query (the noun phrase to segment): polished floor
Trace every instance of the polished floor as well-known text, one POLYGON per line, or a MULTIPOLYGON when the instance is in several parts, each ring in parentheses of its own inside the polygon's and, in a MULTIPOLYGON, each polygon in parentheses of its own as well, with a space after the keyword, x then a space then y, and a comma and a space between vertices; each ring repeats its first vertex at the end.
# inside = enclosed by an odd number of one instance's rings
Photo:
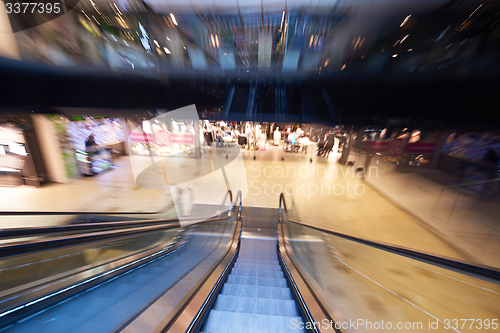
MULTIPOLYGON (((496 246, 486 255, 463 247, 452 238, 436 229, 392 200, 391 193, 383 193, 377 185, 387 172, 376 165, 364 175, 354 167, 337 164, 338 154, 331 154, 328 158, 317 156, 313 145, 307 152, 286 153, 281 145, 276 147, 268 143, 266 150, 256 151, 241 150, 236 147, 205 149, 200 159, 189 157, 175 157, 149 162, 147 157, 121 157, 117 162, 118 167, 99 175, 71 180, 69 184, 50 184, 37 189, 32 187, 0 188, 0 210, 18 210, 108 212, 112 214, 123 212, 144 212, 163 211, 161 218, 175 217, 180 214, 180 208, 188 212, 192 202, 215 206, 214 210, 201 216, 215 215, 227 207, 226 189, 230 186, 235 196, 238 190, 243 190, 243 205, 251 207, 279 208, 279 193, 284 192, 289 206, 294 208, 302 222, 366 238, 434 253, 448 257, 496 265, 498 257, 496 246), (137 167, 138 158, 146 161, 146 166, 137 167), (189 193, 179 194, 179 188, 189 189, 189 193), (165 186, 172 183, 177 186, 165 186)), ((48 217, 44 216, 17 217, 13 216, 1 216, 0 223, 2 228, 65 224, 72 220, 73 216, 48 217)), ((140 217, 152 217, 147 215, 136 215, 140 217)))

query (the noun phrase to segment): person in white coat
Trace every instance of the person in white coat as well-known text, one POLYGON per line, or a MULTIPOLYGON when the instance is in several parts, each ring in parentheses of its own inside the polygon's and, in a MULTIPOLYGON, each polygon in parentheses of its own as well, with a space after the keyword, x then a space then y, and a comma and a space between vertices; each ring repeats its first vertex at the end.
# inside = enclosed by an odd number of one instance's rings
POLYGON ((281 132, 280 132, 278 127, 277 126, 274 132, 274 145, 277 146, 279 145, 281 138, 281 132))

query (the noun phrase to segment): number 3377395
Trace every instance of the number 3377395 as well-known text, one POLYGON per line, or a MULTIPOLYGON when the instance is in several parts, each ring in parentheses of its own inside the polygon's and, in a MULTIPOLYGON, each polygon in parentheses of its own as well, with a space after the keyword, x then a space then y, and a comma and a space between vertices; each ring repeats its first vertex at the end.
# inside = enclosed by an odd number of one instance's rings
POLYGON ((451 329, 455 330, 460 329, 491 329, 495 330, 499 328, 498 319, 455 319, 449 320, 451 319, 447 319, 443 321, 444 325, 444 329, 451 329))
POLYGON ((15 3, 5 3, 6 9, 7 14, 17 14, 21 13, 26 14, 32 14, 36 13, 41 14, 50 14, 52 13, 57 14, 61 12, 61 3, 21 3, 17 2, 15 3))

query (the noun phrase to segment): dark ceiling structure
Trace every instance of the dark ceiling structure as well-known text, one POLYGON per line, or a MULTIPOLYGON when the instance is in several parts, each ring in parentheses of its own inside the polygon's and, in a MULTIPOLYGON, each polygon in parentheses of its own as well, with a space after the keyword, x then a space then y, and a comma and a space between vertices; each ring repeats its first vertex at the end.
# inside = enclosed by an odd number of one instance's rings
MULTIPOLYGON (((217 2, 193 1, 188 4, 163 0, 142 2, 131 0, 117 2, 81 0, 72 11, 57 19, 14 34, 19 48, 18 60, 0 59, 2 111, 29 110, 36 112, 49 112, 55 107, 130 109, 173 109, 194 103, 203 116, 242 120, 322 122, 332 124, 381 124, 408 120, 439 125, 497 127, 500 122, 496 99, 500 75, 500 4, 496 1, 397 1, 393 0, 365 1, 358 0, 328 1, 227 1, 217 2)), ((16 31, 29 26, 33 16, 12 23, 16 31)))

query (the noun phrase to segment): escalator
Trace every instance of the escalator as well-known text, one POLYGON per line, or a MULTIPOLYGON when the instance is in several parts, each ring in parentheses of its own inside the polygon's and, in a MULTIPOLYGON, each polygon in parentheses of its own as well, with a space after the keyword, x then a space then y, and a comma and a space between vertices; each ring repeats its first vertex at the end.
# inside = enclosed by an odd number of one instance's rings
MULTIPOLYGON (((9 275, 17 277, 16 281, 7 278, 7 274, 2 275, 2 289, 0 306, 10 309, 1 313, 2 324, 11 323, 3 330, 12 332, 41 331, 51 332, 64 331, 83 332, 96 331, 107 332, 120 329, 140 313, 144 312, 153 300, 169 292, 177 291, 181 293, 190 284, 183 279, 199 267, 207 269, 219 258, 235 228, 234 219, 219 218, 183 227, 170 224, 145 233, 124 237, 112 237, 96 242, 84 242, 78 245, 52 247, 40 255, 28 251, 22 256, 4 256, 2 263, 3 268, 1 273, 9 272, 9 275), (24 302, 25 312, 12 304, 24 302), (38 293, 47 284, 55 287, 38 293), (10 312, 17 309, 19 313, 9 318, 10 312), (72 282, 69 286, 62 284, 64 280, 72 282), (72 277, 80 275, 77 279, 70 281, 72 277), (27 297, 31 298, 30 302, 25 301, 27 297), (184 282, 183 286, 179 286, 180 281, 184 282), (36 308, 38 302, 43 305, 36 308), (70 294, 69 288, 75 289, 70 294), (100 274, 89 275, 96 272, 100 274), (27 258, 25 262, 20 260, 27 258)), ((43 243, 52 239, 43 238, 43 243)))
MULTIPOLYGON (((442 329, 434 332, 447 332, 442 324, 447 317, 469 314, 479 319, 498 318, 500 306, 500 272, 496 269, 450 259, 319 228, 303 223, 292 198, 280 195, 280 209, 242 207, 241 191, 224 214, 189 225, 174 224, 144 227, 125 235, 116 234, 126 230, 108 230, 109 236, 93 241, 86 239, 72 244, 58 245, 54 238, 43 239, 43 248, 30 248, 21 254, 4 254, 0 245, 0 285, 15 269, 21 269, 19 276, 31 274, 33 278, 17 284, 10 278, 9 294, 2 284, 0 295, 0 331, 5 332, 220 332, 373 332, 385 331, 343 325, 353 320, 394 322, 399 321, 427 323, 430 319, 439 321, 442 329), (52 276, 43 270, 43 266, 57 258, 59 265, 75 262, 78 256, 88 260, 65 272, 60 270, 52 276), (445 304, 460 304, 456 311, 445 304)), ((70 239, 76 240, 86 236, 64 235, 70 239)))
POLYGON ((289 325, 292 320, 303 321, 284 274, 278 260, 277 251, 277 239, 276 218, 278 211, 274 209, 245 208, 244 220, 240 239, 240 250, 235 263, 200 332, 298 332, 302 330, 292 330, 289 325))

